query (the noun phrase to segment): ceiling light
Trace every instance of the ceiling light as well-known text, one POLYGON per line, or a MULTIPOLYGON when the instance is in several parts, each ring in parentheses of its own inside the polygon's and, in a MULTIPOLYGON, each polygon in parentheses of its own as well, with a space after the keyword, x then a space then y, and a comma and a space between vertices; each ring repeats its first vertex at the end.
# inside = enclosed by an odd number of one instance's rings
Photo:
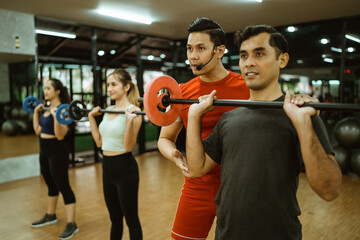
POLYGON ((160 54, 160 58, 164 59, 165 57, 166 59, 166 54, 160 54))
MULTIPOLYGON (((164 62, 164 66, 169 67, 173 67, 174 66, 174 63, 172 62, 164 62)), ((175 64, 176 67, 186 67, 186 64, 184 63, 179 62, 175 64)))
POLYGON ((313 80, 311 81, 312 85, 322 85, 322 80, 315 80, 317 81, 313 80))
POLYGON ((330 48, 330 49, 335 52, 342 53, 342 49, 333 47, 330 48))
POLYGON ((36 29, 36 33, 39 34, 54 36, 66 38, 75 39, 77 35, 68 33, 52 31, 48 30, 40 29, 36 29))
POLYGON ((329 80, 329 84, 332 85, 340 85, 340 81, 338 80, 329 80))
POLYGON ((110 50, 110 54, 113 55, 116 53, 116 50, 110 50))
POLYGON ((329 43, 329 39, 324 38, 319 41, 323 44, 328 44, 329 43))
POLYGON ((103 50, 99 50, 98 53, 99 56, 103 56, 105 53, 105 51, 103 50))
POLYGON ((360 43, 360 39, 352 35, 346 34, 345 37, 350 40, 354 41, 358 43, 360 43))
POLYGON ((225 52, 223 53, 227 54, 228 53, 228 49, 225 49, 225 52))
POLYGON ((151 19, 144 16, 138 14, 134 14, 127 12, 122 12, 110 10, 100 9, 98 9, 97 12, 99 14, 112 17, 121 19, 129 21, 141 23, 149 25, 153 22, 152 21, 151 19))
POLYGON ((184 62, 188 65, 190 65, 190 64, 189 60, 187 60, 184 62))
POLYGON ((287 31, 290 32, 295 32, 296 30, 297 29, 293 26, 289 26, 288 28, 287 26, 287 31))
POLYGON ((303 64, 305 62, 301 59, 298 59, 297 62, 299 64, 303 64))
POLYGON ((349 47, 348 46, 347 51, 351 53, 355 51, 355 48, 351 47, 349 47))
POLYGON ((257 2, 261 3, 263 1, 261 0, 254 0, 257 2))
POLYGON ((163 60, 159 57, 156 57, 152 55, 144 56, 146 55, 142 55, 141 54, 140 59, 145 60, 152 61, 156 61, 160 62, 163 60))
POLYGON ((324 58, 324 60, 323 58, 324 62, 333 63, 334 60, 331 58, 324 58))

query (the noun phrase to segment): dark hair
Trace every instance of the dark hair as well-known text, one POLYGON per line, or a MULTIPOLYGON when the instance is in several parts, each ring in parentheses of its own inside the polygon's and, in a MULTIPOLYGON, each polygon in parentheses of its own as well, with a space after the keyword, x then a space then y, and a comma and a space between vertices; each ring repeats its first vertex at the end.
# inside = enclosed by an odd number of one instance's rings
POLYGON ((189 34, 195 32, 203 32, 209 34, 211 42, 213 42, 215 46, 225 45, 226 39, 225 33, 224 31, 219 24, 212 20, 208 18, 204 17, 199 17, 201 18, 196 18, 193 22, 189 24, 188 28, 188 32, 189 34))
POLYGON ((140 96, 137 85, 132 82, 132 79, 130 74, 125 70, 121 68, 118 68, 113 72, 108 75, 108 77, 113 76, 118 81, 122 83, 124 87, 128 84, 130 85, 129 91, 127 92, 127 96, 130 102, 131 103, 136 106, 138 107, 141 104, 137 101, 140 96))
POLYGON ((268 33, 270 34, 269 45, 275 48, 276 56, 277 59, 281 53, 287 53, 288 51, 288 43, 284 36, 275 29, 273 27, 266 25, 256 25, 254 26, 250 26, 246 27, 244 31, 238 31, 235 33, 234 40, 235 45, 237 45, 239 49, 240 49, 242 42, 252 37, 262 33, 268 33))
POLYGON ((67 87, 63 86, 62 82, 60 80, 51 78, 51 79, 48 80, 52 82, 51 83, 55 90, 60 90, 59 97, 60 101, 62 104, 66 103, 70 103, 70 97, 68 92, 67 87))

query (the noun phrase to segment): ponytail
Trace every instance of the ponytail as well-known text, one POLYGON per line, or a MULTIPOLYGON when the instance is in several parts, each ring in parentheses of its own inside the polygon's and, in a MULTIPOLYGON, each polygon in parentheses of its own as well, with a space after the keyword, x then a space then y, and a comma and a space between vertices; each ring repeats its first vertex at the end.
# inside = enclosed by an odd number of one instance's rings
POLYGON ((70 98, 67 87, 63 86, 63 87, 60 91, 59 97, 62 104, 66 103, 70 103, 70 98))
POLYGON ((131 103, 136 106, 139 107, 140 103, 139 103, 138 99, 140 96, 139 91, 137 85, 136 86, 133 82, 129 82, 130 86, 130 88, 127 94, 128 98, 130 102, 131 103))
POLYGON ((70 98, 67 87, 65 86, 63 86, 62 82, 58 79, 49 79, 51 82, 55 90, 60 90, 59 97, 60 101, 62 104, 66 103, 70 103, 70 98))

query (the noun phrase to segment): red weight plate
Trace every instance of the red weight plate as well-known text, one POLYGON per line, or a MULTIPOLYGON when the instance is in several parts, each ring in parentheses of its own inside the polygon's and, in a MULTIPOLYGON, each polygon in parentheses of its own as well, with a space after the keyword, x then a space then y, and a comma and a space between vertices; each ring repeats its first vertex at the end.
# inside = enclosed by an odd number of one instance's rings
POLYGON ((158 95, 160 90, 165 89, 169 92, 170 98, 182 98, 181 90, 176 80, 169 76, 164 75, 156 78, 149 82, 145 90, 143 104, 144 102, 144 109, 150 121, 156 125, 161 126, 165 126, 169 125, 175 121, 178 117, 181 110, 181 104, 170 104, 169 109, 165 112, 161 112, 158 108, 160 101, 164 94, 158 95))

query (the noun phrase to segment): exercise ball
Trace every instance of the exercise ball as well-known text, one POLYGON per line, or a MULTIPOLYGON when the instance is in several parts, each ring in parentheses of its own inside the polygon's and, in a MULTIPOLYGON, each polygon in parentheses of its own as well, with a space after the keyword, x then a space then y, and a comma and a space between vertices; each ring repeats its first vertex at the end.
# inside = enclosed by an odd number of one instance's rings
POLYGON ((351 171, 355 173, 359 176, 360 176, 360 149, 357 150, 352 154, 350 163, 351 171))
POLYGON ((352 148, 360 147, 360 120, 356 118, 352 117, 348 117, 350 118, 345 118, 341 120, 335 125, 334 132, 334 136, 337 141, 340 145, 345 147, 352 148))
POLYGON ((20 108, 19 111, 19 118, 24 119, 26 119, 28 115, 28 114, 24 108, 20 108))
POLYGON ((2 131, 8 136, 14 136, 19 134, 20 132, 20 128, 14 120, 6 120, 2 125, 2 131))
POLYGON ((339 145, 333 147, 335 155, 335 158, 341 169, 342 173, 347 173, 349 169, 350 159, 350 155, 351 155, 349 150, 344 147, 343 147, 339 145))
POLYGON ((12 108, 11 113, 11 117, 12 119, 16 119, 20 117, 20 109, 18 108, 12 108))
POLYGON ((27 120, 31 122, 33 121, 33 116, 34 114, 33 113, 29 113, 27 116, 27 120))
POLYGON ((31 127, 28 121, 23 119, 19 120, 15 120, 17 125, 19 126, 20 132, 22 134, 26 134, 30 133, 30 127, 31 127))

